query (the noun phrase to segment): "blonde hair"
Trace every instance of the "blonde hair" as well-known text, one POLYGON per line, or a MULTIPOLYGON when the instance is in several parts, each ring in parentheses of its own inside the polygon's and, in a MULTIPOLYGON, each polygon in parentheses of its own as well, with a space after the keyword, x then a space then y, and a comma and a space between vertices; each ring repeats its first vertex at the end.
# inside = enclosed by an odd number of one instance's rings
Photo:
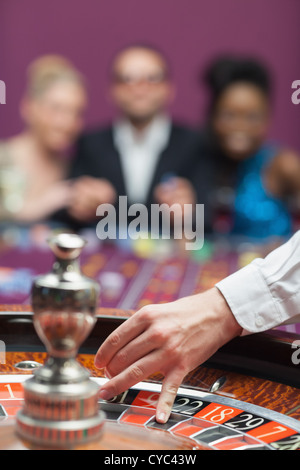
POLYGON ((58 55, 46 55, 37 59, 30 64, 27 70, 27 79, 26 94, 31 97, 37 97, 46 91, 49 87, 58 82, 63 81, 68 81, 79 85, 85 87, 85 82, 83 77, 70 61, 63 57, 58 55))

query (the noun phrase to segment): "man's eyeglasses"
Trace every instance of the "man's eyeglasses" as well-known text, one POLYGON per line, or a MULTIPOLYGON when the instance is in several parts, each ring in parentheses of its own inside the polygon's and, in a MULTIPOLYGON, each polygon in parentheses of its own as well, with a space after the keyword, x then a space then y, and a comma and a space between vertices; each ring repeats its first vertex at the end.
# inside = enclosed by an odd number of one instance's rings
POLYGON ((118 84, 127 85, 129 86, 138 84, 142 83, 150 85, 156 85, 161 83, 165 81, 167 77, 165 73, 156 73, 158 74, 140 75, 118 75, 114 76, 114 82, 118 84))

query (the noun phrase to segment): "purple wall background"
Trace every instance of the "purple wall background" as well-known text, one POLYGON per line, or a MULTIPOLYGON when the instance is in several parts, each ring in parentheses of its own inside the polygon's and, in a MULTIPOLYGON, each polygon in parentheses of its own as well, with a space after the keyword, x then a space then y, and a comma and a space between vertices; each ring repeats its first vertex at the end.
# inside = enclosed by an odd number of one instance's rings
POLYGON ((115 114, 106 96, 107 68, 113 53, 120 47, 135 41, 149 42, 163 49, 169 56, 178 89, 177 98, 171 110, 175 118, 183 120, 192 125, 198 125, 203 118, 207 99, 204 88, 198 84, 197 74, 214 55, 224 52, 235 52, 254 55, 266 61, 274 74, 276 90, 273 123, 270 132, 270 137, 300 150, 300 106, 291 104, 292 81, 300 78, 300 0, 294 0, 50 0, 0 0, 0 78, 7 84, 7 105, 0 105, 0 138, 14 134, 22 129, 18 108, 23 89, 26 67, 31 60, 44 53, 60 53, 71 59, 87 78, 89 83, 90 103, 87 115, 87 126, 105 123, 115 114))

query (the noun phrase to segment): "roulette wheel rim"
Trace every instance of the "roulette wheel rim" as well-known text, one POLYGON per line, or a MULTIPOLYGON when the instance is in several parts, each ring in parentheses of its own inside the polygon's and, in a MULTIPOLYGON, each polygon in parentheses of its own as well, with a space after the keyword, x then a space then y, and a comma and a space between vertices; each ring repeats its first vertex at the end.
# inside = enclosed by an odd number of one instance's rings
MULTIPOLYGON (((171 450, 223 450, 226 446, 230 449, 249 450, 253 449, 274 450, 281 447, 288 447, 290 438, 290 447, 296 446, 298 441, 300 447, 300 421, 265 408, 228 397, 183 387, 180 388, 169 421, 166 425, 160 425, 155 422, 155 402, 161 387, 158 383, 142 382, 119 396, 107 402, 100 400, 100 409, 107 415, 103 428, 103 433, 99 438, 71 448, 81 450, 150 450, 154 449, 171 450), (247 425, 247 421, 256 425, 253 429, 257 435, 252 435, 250 426, 247 432, 235 428, 239 422, 247 425), (262 436, 274 433, 275 439, 259 437, 259 432, 262 436), (223 412, 225 419, 220 421, 223 412)), ((1 448, 24 449, 39 449, 40 447, 33 444, 20 441, 15 433, 15 422, 13 417, 9 417, 0 422, 0 436, 6 436, 3 441, 1 437, 1 448)), ((12 379, 12 383, 21 383, 31 375, 22 376, 16 375, 13 380, 10 376, 1 377, 2 384, 12 379)), ((92 377, 100 386, 108 379, 92 377)))

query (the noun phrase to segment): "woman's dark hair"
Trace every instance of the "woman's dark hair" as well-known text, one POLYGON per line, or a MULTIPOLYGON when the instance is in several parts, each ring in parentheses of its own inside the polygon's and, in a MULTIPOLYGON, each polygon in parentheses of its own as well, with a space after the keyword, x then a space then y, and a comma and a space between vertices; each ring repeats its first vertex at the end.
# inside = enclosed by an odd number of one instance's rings
POLYGON ((229 86, 238 82, 245 82, 256 86, 269 98, 271 94, 271 82, 269 72, 265 66, 255 59, 249 58, 240 58, 232 56, 223 56, 213 61, 207 69, 204 75, 204 81, 211 91, 212 97, 212 109, 221 95, 226 89, 229 86))

